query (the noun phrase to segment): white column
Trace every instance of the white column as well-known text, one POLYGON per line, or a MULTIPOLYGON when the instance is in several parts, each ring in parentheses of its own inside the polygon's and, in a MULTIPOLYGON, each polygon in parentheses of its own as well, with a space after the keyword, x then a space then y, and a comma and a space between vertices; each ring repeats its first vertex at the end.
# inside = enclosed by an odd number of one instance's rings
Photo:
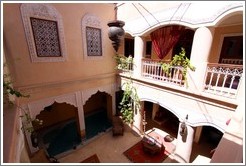
POLYGON ((144 52, 145 43, 145 39, 139 36, 136 36, 134 39, 134 67, 133 65, 134 71, 134 76, 138 78, 141 77, 141 62, 144 52))
POLYGON ((206 27, 201 27, 197 29, 194 35, 192 48, 191 52, 191 56, 190 60, 192 65, 196 67, 196 68, 195 72, 191 71, 188 72, 187 79, 190 90, 198 94, 203 90, 204 79, 206 72, 207 65, 213 38, 214 30, 213 28, 210 29, 206 27))
POLYGON ((211 159, 210 163, 242 163, 244 158, 244 154, 243 152, 245 139, 244 136, 244 129, 245 123, 244 125, 245 109, 244 98, 242 98, 234 113, 233 117, 232 117, 230 122, 214 153, 211 159))
POLYGON ((181 127, 181 122, 179 125, 179 130, 177 135, 177 139, 176 148, 174 154, 174 160, 175 160, 180 163, 189 163, 190 161, 190 156, 192 151, 193 139, 194 133, 194 129, 186 123, 186 131, 184 135, 182 136, 181 137, 180 131, 182 130, 181 127))
POLYGON ((142 101, 139 103, 141 104, 141 108, 139 110, 134 110, 134 117, 133 130, 135 130, 138 134, 142 134, 143 132, 143 110, 142 108, 144 108, 144 102, 142 101))

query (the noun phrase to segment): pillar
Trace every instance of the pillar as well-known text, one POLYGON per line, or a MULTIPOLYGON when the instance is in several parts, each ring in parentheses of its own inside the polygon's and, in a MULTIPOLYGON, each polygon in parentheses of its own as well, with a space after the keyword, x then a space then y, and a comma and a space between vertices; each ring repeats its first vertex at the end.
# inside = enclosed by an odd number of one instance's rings
POLYGON ((154 120, 156 113, 157 111, 158 113, 159 108, 159 104, 153 103, 152 114, 152 120, 154 120))
POLYGON ((206 27, 201 27, 196 30, 194 35, 190 61, 192 65, 196 67, 196 71, 188 71, 187 79, 190 90, 195 93, 200 94, 203 90, 204 80, 206 72, 207 65, 211 47, 212 45, 214 30, 213 28, 210 29, 206 27))
POLYGON ((133 68, 134 70, 133 75, 138 78, 140 78, 141 77, 142 67, 141 68, 143 53, 144 55, 145 39, 139 36, 136 36, 134 39, 134 64, 133 68))
POLYGON ((188 163, 190 162, 190 158, 192 150, 193 140, 194 133, 194 129, 186 123, 186 129, 183 136, 180 134, 181 128, 181 124, 183 123, 180 123, 179 126, 179 130, 177 135, 177 139, 176 148, 174 154, 174 160, 175 160, 180 163, 188 163))
POLYGON ((196 128, 195 135, 194 142, 199 143, 202 131, 203 127, 204 126, 199 126, 196 128))
POLYGON ((217 147, 211 159, 210 163, 243 163, 244 157, 244 144, 245 140, 244 133, 244 128, 245 124, 244 123, 245 111, 244 98, 239 100, 240 101, 241 101, 237 107, 226 130, 217 147))
POLYGON ((144 108, 143 110, 144 106, 144 102, 142 100, 140 103, 141 106, 139 110, 134 110, 134 120, 133 127, 134 131, 135 131, 139 134, 141 135, 143 132, 143 114, 144 108))

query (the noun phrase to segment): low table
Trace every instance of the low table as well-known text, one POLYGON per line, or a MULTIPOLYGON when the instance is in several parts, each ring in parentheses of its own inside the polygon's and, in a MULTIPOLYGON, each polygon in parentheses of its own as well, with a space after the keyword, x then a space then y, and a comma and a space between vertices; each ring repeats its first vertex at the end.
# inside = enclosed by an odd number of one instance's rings
POLYGON ((144 151, 149 153, 153 155, 157 153, 159 153, 163 150, 165 150, 165 148, 162 143, 158 142, 159 141, 154 138, 150 136, 146 135, 145 135, 142 140, 141 142, 142 142, 143 149, 144 151))

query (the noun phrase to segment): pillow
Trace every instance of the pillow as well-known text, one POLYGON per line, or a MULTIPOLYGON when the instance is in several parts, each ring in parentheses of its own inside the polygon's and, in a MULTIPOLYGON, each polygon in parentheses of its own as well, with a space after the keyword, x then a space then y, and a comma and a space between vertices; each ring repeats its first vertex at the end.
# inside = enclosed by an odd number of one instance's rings
POLYGON ((165 141, 168 142, 172 142, 174 139, 175 138, 170 135, 166 135, 164 138, 165 141))

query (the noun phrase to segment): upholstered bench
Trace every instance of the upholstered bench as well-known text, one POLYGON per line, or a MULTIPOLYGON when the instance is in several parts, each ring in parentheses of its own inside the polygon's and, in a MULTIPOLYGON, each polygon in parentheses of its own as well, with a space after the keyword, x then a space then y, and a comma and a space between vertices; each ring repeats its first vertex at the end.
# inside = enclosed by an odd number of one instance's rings
POLYGON ((159 141, 154 138, 150 136, 146 135, 145 135, 142 140, 141 142, 142 142, 143 149, 144 151, 153 155, 157 153, 159 153, 163 150, 165 149, 165 148, 162 143, 158 142, 159 141))

